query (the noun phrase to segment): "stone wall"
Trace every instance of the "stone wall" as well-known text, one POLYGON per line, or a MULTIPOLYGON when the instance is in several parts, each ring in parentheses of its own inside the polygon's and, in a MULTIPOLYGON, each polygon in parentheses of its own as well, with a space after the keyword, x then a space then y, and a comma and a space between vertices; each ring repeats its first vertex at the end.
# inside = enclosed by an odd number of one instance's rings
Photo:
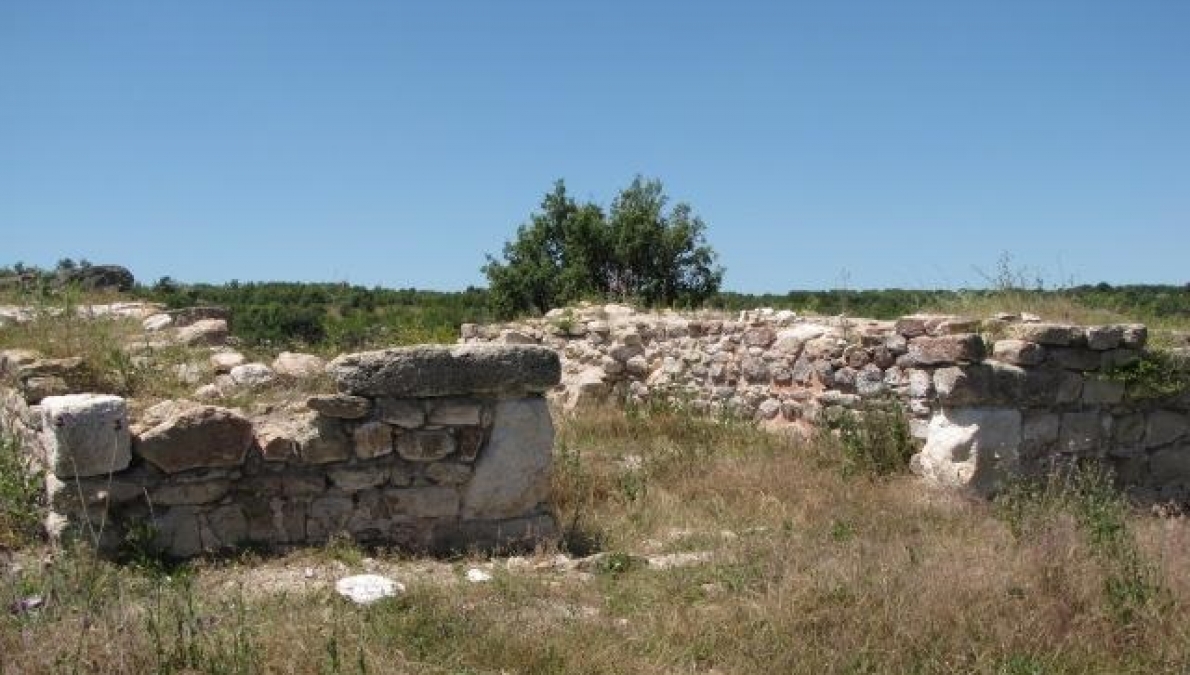
POLYGON ((574 410, 592 402, 662 399, 709 414, 730 414, 754 419, 767 426, 809 429, 826 415, 864 408, 866 398, 891 397, 903 404, 922 450, 914 459, 914 470, 936 483, 993 493, 1007 474, 1038 473, 1075 458, 1096 457, 1111 463, 1122 483, 1142 497, 1185 498, 1190 491, 1190 396, 1184 391, 1160 397, 1126 385, 1120 371, 1146 358, 1147 329, 1142 325, 1080 326, 1041 323, 1035 318, 1004 315, 982 321, 956 316, 909 316, 893 321, 795 316, 794 312, 753 311, 732 318, 707 314, 643 314, 621 305, 555 310, 542 319, 499 325, 463 325, 462 343, 540 344, 558 351, 563 361, 563 383, 550 395, 565 409, 574 410))
POLYGON ((238 410, 182 400, 159 403, 130 420, 125 399, 96 393, 50 396, 33 405, 12 389, 0 396, 0 423, 18 438, 46 475, 52 532, 73 532, 110 552, 137 537, 170 556, 183 557, 246 546, 273 547, 324 542, 342 532, 358 541, 421 550, 453 550, 530 545, 555 537, 556 525, 548 507, 553 429, 543 392, 559 382, 559 360, 554 352, 537 347, 410 347, 342 356, 328 364, 340 393, 311 397, 304 407, 278 409, 250 419, 238 410))

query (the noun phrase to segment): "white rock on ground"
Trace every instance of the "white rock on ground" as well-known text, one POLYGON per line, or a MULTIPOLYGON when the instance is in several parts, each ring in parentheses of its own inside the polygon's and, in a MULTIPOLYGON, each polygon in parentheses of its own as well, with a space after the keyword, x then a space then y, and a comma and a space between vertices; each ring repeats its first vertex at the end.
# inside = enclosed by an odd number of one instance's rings
POLYGON ((290 377, 298 379, 316 377, 325 371, 326 362, 318 356, 309 354, 288 352, 283 352, 273 361, 272 368, 275 373, 281 376, 290 377))
POLYGON ((156 332, 168 327, 173 323, 173 319, 170 315, 162 313, 163 314, 155 314, 146 318, 142 322, 142 326, 145 331, 150 332, 156 332))
POLYGON ((336 582, 336 591, 341 595, 358 604, 364 605, 373 603, 382 599, 395 596, 405 591, 404 585, 392 579, 383 576, 372 574, 365 574, 346 577, 336 582))
POLYGON ((229 374, 233 382, 238 386, 255 387, 266 385, 274 380, 276 376, 272 369, 266 365, 261 363, 250 363, 237 366, 231 369, 229 374))
POLYGON ((216 373, 220 374, 229 373, 232 369, 245 363, 246 359, 243 354, 235 351, 221 351, 211 355, 209 360, 216 373))

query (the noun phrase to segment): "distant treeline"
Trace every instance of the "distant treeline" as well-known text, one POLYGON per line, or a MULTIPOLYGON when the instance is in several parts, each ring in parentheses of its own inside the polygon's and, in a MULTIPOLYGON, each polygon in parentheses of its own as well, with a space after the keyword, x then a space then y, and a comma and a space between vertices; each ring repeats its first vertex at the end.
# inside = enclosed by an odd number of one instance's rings
MULTIPOLYGON (((214 304, 231 310, 231 332, 247 345, 342 351, 376 346, 433 342, 454 342, 461 323, 482 323, 496 320, 488 290, 474 287, 454 292, 355 286, 341 283, 247 282, 183 284, 166 277, 151 285, 136 285, 129 295, 163 303, 171 309, 214 304)), ((898 289, 866 290, 796 290, 781 294, 746 294, 720 291, 703 303, 704 307, 729 311, 767 307, 808 313, 888 319, 930 308, 990 306, 1029 306, 1028 300, 1062 299, 1080 307, 1109 311, 1144 322, 1161 319, 1190 320, 1190 285, 1111 285, 1104 283, 1049 290, 1004 289, 996 290, 920 290, 898 289)), ((56 272, 19 265, 0 269, 0 282, 23 280, 33 283, 8 284, 7 295, 56 293, 45 282, 56 272)))
POLYGON ((965 300, 992 299, 1010 294, 1018 299, 1037 298, 1063 298, 1088 308, 1106 310, 1141 319, 1164 317, 1190 318, 1190 285, 1127 285, 1117 286, 1101 283, 1050 290, 1007 289, 921 290, 897 289, 865 290, 801 290, 780 294, 745 294, 722 292, 708 302, 708 306, 729 310, 769 307, 830 315, 843 314, 881 319, 890 319, 931 306, 958 304, 965 300))
POLYGON ((251 345, 321 347, 331 350, 357 349, 373 345, 455 341, 461 323, 490 321, 486 290, 473 288, 460 292, 444 292, 404 289, 369 288, 341 283, 302 283, 282 282, 178 285, 167 278, 150 287, 139 287, 134 293, 143 298, 163 303, 172 308, 215 305, 231 310, 233 334, 251 345))

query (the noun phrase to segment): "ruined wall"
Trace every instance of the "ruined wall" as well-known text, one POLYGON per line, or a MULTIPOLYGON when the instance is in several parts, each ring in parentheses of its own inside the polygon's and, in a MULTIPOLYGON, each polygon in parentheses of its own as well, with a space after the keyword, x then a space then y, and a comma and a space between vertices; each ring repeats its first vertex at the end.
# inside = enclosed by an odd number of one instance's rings
POLYGON ((810 428, 827 414, 863 408, 865 399, 893 396, 910 415, 912 432, 924 446, 913 462, 916 471, 935 482, 992 493, 1007 475, 1042 472, 1057 463, 1080 457, 1099 457, 1113 465, 1121 482, 1142 497, 1184 498, 1190 491, 1190 394, 1155 395, 1143 387, 1129 388, 1120 373, 1146 357, 1147 328, 1138 324, 1086 327, 1040 323, 1006 315, 984 321, 952 316, 910 316, 894 321, 797 317, 793 312, 754 311, 730 319, 711 315, 641 314, 621 305, 554 311, 542 319, 493 326, 463 325, 463 343, 542 344, 558 351, 563 361, 563 384, 551 394, 562 407, 573 410, 591 402, 662 399, 710 414, 728 413, 754 419, 767 426, 810 428))
POLYGON ((555 537, 556 526, 548 507, 553 429, 543 392, 559 381, 559 360, 553 351, 532 347, 420 347, 345 355, 328 365, 340 393, 312 397, 303 408, 278 410, 249 419, 238 410, 188 401, 168 401, 149 408, 130 422, 126 400, 96 393, 45 397, 34 407, 12 389, 0 398, 0 420, 46 472, 53 530, 77 534, 111 552, 130 537, 148 537, 153 547, 178 558, 246 546, 272 547, 323 542, 342 532, 361 542, 396 545, 417 550, 444 550, 532 544, 555 537))

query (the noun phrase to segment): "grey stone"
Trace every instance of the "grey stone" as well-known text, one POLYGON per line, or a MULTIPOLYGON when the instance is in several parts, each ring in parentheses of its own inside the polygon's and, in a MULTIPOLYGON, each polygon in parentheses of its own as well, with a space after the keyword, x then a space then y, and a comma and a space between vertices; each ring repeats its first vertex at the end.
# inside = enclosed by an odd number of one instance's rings
POLYGON ((413 431, 403 433, 397 436, 396 447, 398 454, 406 460, 418 462, 428 462, 440 460, 454 452, 456 448, 455 440, 449 432, 443 431, 413 431))
POLYGON ((149 492, 150 502, 155 505, 195 505, 211 503, 219 500, 227 494, 230 488, 230 483, 227 479, 162 485, 149 492))
POLYGON ((1146 427, 1145 415, 1141 413, 1133 413, 1131 414, 1118 416, 1113 427, 1113 437, 1115 445, 1125 447, 1138 446, 1143 443, 1146 427))
POLYGON ((322 464, 347 460, 352 455, 352 443, 338 419, 313 416, 301 430, 297 438, 298 452, 302 462, 309 464, 322 464))
POLYGON ((448 400, 431 402, 428 420, 429 425, 454 426, 470 426, 479 425, 481 421, 482 406, 479 402, 467 399, 448 400))
POLYGON ((67 478, 103 475, 125 469, 131 461, 130 440, 125 399, 116 396, 92 394, 63 395, 44 398, 41 404, 42 420, 42 443, 49 467, 58 477, 67 478))
POLYGON ((457 490, 449 487, 434 486, 432 487, 417 487, 385 490, 384 497, 391 513, 418 518, 453 518, 459 514, 460 502, 457 490))
POLYGON ((379 419, 387 423, 407 429, 414 429, 419 428, 425 424, 425 410, 419 401, 388 398, 382 398, 377 401, 379 419))
POLYGON ((242 545, 248 538, 248 524, 242 507, 237 504, 225 504, 214 509, 205 516, 205 525, 202 529, 202 541, 204 549, 210 551, 233 548, 242 545))
POLYGON ((356 427, 352 433, 353 443, 356 456, 362 459, 369 459, 391 454, 394 448, 392 427, 382 422, 369 422, 356 427))
POLYGON ((175 558, 185 558, 194 556, 204 551, 200 533, 199 514, 196 506, 177 506, 168 509, 158 517, 153 519, 154 544, 158 549, 175 558))
POLYGON ((1047 360, 1056 366, 1070 370, 1081 371, 1094 371, 1099 369, 1102 361, 1102 353, 1080 347, 1076 348, 1050 347, 1047 351, 1047 360))
POLYGON ((1190 445, 1182 444, 1157 450, 1150 454, 1150 469, 1153 481, 1158 484, 1176 484, 1183 485, 1190 484, 1190 445))
POLYGON ((544 392, 560 382, 561 370, 558 354, 549 348, 525 345, 464 345, 455 347, 425 346, 392 349, 339 356, 328 367, 341 392, 365 396, 416 397, 456 396, 483 393, 544 392))
POLYGON ((993 358, 1013 365, 1028 366, 1041 364, 1045 357, 1045 349, 1036 343, 1015 339, 997 340, 993 346, 993 358))
POLYGON ((427 467, 425 471, 425 476, 436 484, 447 485, 460 485, 466 483, 471 477, 473 470, 471 466, 465 464, 447 463, 434 463, 427 467))
POLYGON ((1117 348, 1122 343, 1124 334, 1124 326, 1112 326, 1092 326, 1085 329, 1087 345, 1090 349, 1101 351, 1117 348))
POLYGON ((253 439, 252 424, 239 413, 233 410, 180 400, 164 420, 140 435, 135 446, 136 453, 161 470, 171 473, 197 468, 237 466, 242 464, 253 439))
POLYGON ((360 419, 365 417, 371 412, 372 402, 367 398, 342 394, 333 395, 318 395, 310 397, 306 406, 324 416, 345 419, 360 419))
POLYGON ((465 518, 490 519, 518 517, 530 512, 549 498, 553 439, 554 432, 547 405, 542 398, 500 401, 496 407, 493 426, 487 445, 475 463, 475 472, 463 496, 462 512, 465 518))
POLYGON ((307 538, 314 541, 325 541, 337 533, 345 531, 353 510, 353 502, 349 497, 327 496, 311 501, 307 516, 306 529, 307 538))
POLYGON ((1064 453, 1080 455, 1098 455, 1102 447, 1102 424, 1099 412, 1070 412, 1062 414, 1059 444, 1059 450, 1064 453))
POLYGON ((1125 389, 1124 383, 1119 381, 1091 377, 1084 380, 1082 390, 1082 402, 1088 405, 1113 405, 1122 401, 1125 389))
POLYGON ((346 492, 355 492, 380 486, 386 483, 389 479, 389 472, 385 467, 364 465, 362 466, 343 466, 330 469, 328 473, 330 480, 335 487, 346 492))
POLYGON ((750 356, 745 358, 741 361, 740 368, 741 372, 747 382, 757 384, 767 384, 770 378, 770 371, 768 365, 763 358, 750 356))
POLYGON ((1042 323, 1020 323, 1009 326, 1009 334, 1014 338, 1037 343, 1044 346, 1065 346, 1076 345, 1084 339, 1083 330, 1077 326, 1064 324, 1042 323))
POLYGON ((1165 445, 1173 442, 1186 434, 1188 426, 1187 415, 1167 410, 1156 410, 1148 413, 1145 437, 1145 445, 1150 448, 1165 445))

